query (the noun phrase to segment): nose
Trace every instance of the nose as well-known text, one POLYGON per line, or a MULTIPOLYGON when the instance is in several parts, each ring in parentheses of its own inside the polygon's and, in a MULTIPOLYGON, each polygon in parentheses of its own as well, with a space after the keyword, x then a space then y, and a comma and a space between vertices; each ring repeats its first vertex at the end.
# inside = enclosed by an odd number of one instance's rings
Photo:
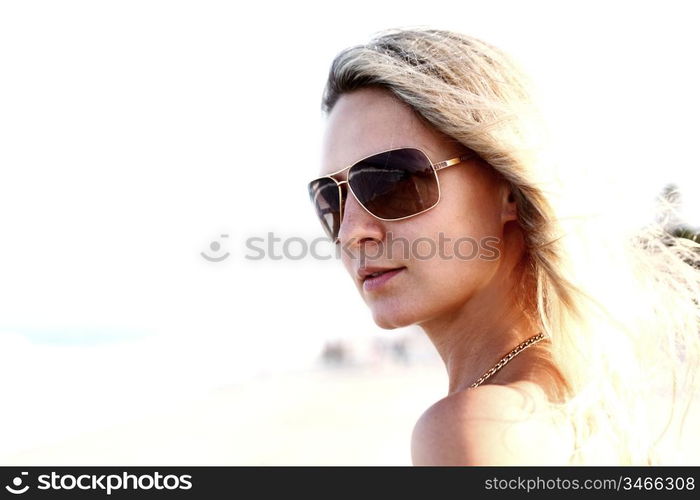
POLYGON ((344 182, 341 186, 344 203, 343 212, 343 216, 338 234, 338 240, 341 245, 352 248, 361 246, 373 240, 377 242, 381 241, 385 233, 384 221, 378 219, 371 214, 360 204, 344 182))

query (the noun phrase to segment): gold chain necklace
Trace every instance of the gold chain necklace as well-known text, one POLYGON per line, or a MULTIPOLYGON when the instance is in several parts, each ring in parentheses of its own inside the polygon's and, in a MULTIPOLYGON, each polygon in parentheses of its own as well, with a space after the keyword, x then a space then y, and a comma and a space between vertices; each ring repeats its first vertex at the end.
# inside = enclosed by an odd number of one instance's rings
POLYGON ((487 379, 493 375, 504 366, 512 359, 525 349, 545 338, 544 334, 542 332, 528 339, 521 343, 512 350, 490 369, 485 373, 475 382, 469 388, 474 388, 479 386, 487 379))

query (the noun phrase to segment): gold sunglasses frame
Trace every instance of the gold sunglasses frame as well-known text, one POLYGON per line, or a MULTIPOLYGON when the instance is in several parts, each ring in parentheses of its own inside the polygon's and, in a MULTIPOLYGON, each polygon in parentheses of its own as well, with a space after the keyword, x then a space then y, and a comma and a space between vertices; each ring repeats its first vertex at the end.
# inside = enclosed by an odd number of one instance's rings
MULTIPOLYGON (((441 191, 439 179, 437 172, 442 169, 463 163, 468 160, 479 157, 475 152, 471 151, 460 156, 451 158, 434 164, 429 155, 421 149, 413 146, 404 146, 385 150, 373 153, 362 158, 349 165, 329 174, 315 178, 307 183, 307 190, 311 184, 325 178, 329 178, 335 182, 338 190, 339 202, 339 230, 342 223, 344 203, 343 204, 342 184, 348 184, 348 190, 363 209, 373 217, 383 221, 397 221, 407 219, 424 213, 438 205, 441 199, 441 191), (364 205, 358 198, 347 180, 340 181, 336 180, 333 176, 350 169, 359 163, 371 157, 393 151, 403 150, 408 149, 416 150, 423 154, 430 164, 435 178, 438 190, 438 199, 433 205, 417 213, 402 217, 389 219, 377 216, 370 211, 364 205)), ((334 243, 338 243, 338 237, 336 236, 334 243)))

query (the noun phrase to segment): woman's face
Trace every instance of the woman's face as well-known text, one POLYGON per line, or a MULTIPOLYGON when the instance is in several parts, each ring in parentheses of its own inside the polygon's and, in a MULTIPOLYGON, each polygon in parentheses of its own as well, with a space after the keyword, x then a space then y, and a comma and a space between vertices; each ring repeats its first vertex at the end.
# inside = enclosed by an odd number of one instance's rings
MULTIPOLYGON (((437 206, 417 216, 397 221, 383 221, 369 214, 348 190, 339 235, 342 262, 362 297, 371 310, 376 324, 383 328, 393 328, 422 323, 457 309, 482 289, 498 284, 493 282, 503 261, 504 223, 516 219, 514 202, 508 202, 509 192, 505 183, 498 181, 491 167, 477 159, 468 161, 439 171, 441 198, 437 206), (372 286, 357 274, 361 267, 404 268, 378 286, 372 286), (390 253, 390 241, 394 242, 390 253)), ((459 156, 466 148, 418 119, 412 110, 384 89, 366 88, 341 95, 329 115, 322 150, 322 175, 327 175, 374 153, 405 146, 423 149, 434 163, 459 156)), ((346 180, 346 171, 335 176, 336 180, 346 180)))

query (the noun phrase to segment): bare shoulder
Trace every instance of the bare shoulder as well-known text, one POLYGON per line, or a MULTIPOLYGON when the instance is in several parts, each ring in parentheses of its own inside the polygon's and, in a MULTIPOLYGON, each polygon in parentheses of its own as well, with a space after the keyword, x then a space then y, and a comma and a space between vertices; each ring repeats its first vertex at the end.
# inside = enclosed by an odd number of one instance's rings
POLYGON ((557 422, 547 408, 544 392, 536 384, 524 381, 505 385, 487 385, 453 394, 438 401, 425 411, 414 427, 411 445, 413 465, 505 465, 528 464, 559 465, 566 464, 571 448, 567 445, 571 438, 565 423, 557 422))

